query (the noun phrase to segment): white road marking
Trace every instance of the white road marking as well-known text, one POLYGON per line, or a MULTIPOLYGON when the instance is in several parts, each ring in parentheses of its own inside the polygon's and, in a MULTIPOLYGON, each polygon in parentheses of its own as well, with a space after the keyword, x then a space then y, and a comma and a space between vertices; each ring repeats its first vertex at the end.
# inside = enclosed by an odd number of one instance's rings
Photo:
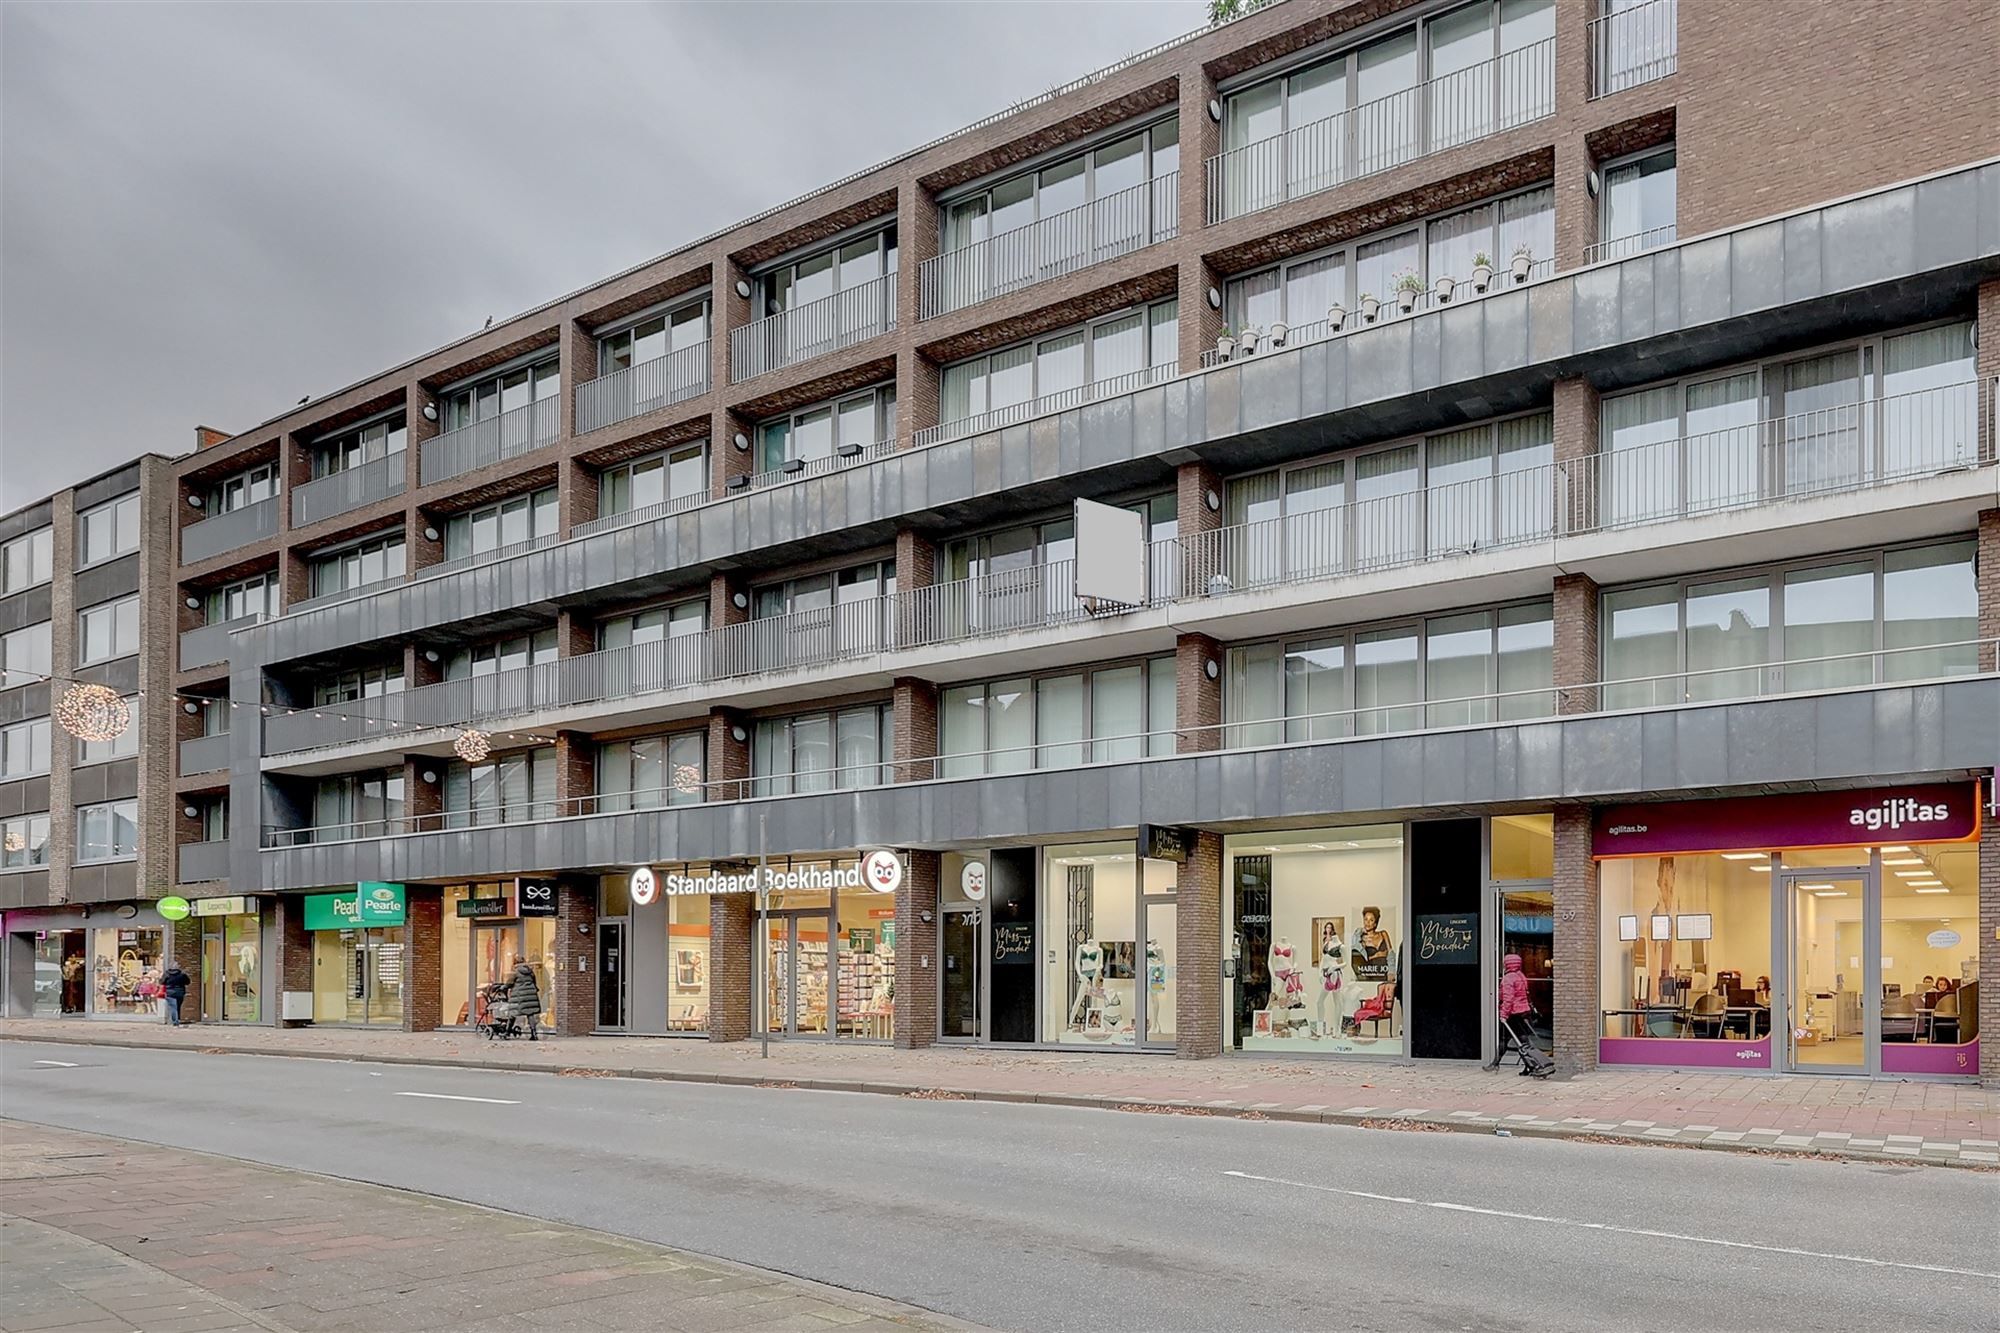
POLYGON ((397 1096, 505 1105, 520 1105, 520 1101, 514 1100, 412 1091, 402 1091, 392 1094, 397 1096))
POLYGON ((2000 1274, 1957 1268, 1738 1241, 1673 1232, 1494 1209, 1438 1200, 1423 1200, 1276 1178, 1232 1170, 1222 1173, 1235 1178, 1383 1202, 1534 1223, 1743 1250, 1852 1263, 1861 1265, 1967 1277, 2000 1282, 2000 1274))
POLYGON ((67 1068, 81 1067, 77 1063, 54 1060, 39 1059, 32 1062, 37 1065, 67 1068))

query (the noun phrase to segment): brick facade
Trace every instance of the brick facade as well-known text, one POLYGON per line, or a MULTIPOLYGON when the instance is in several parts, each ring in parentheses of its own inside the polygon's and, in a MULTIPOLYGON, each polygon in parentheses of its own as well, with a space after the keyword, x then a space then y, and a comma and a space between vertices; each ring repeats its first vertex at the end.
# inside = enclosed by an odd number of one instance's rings
POLYGON ((555 1032, 567 1036, 587 1035, 596 1028, 597 1010, 596 915, 598 888, 596 880, 581 876, 564 876, 558 883, 553 975, 555 1032))
POLYGON ((1221 748, 1223 739, 1221 730, 1222 692, 1221 675, 1226 653, 1218 641, 1204 634, 1182 633, 1176 641, 1177 752, 1186 753, 1221 748))
POLYGON ((1600 593, 1597 584, 1586 575, 1560 575, 1555 579, 1553 603, 1553 680, 1557 690, 1555 705, 1558 714, 1586 714, 1598 711, 1600 652, 1600 593))
POLYGON ((894 780, 900 782, 925 781, 937 776, 939 690, 932 682, 909 677, 898 677, 893 685, 893 757, 896 761, 894 780))
POLYGON ((446 966, 464 967, 463 957, 450 960, 443 958, 443 891, 435 886, 411 885, 406 887, 406 919, 403 956, 403 1030, 413 1032, 433 1031, 442 1024, 442 977, 446 966))
POLYGON ((1222 1055, 1226 1038, 1221 999, 1223 864, 1221 834, 1204 831, 1197 833, 1187 861, 1177 868, 1175 932, 1177 959, 1175 982, 1175 1048, 1177 1057, 1190 1060, 1222 1055))
POLYGON ((1596 1068, 1601 1024, 1600 961, 1600 897, 1598 867, 1591 855, 1591 810, 1585 805, 1558 805, 1554 814, 1554 866, 1553 891, 1555 915, 1554 1052, 1558 1075, 1566 1076, 1596 1068))
POLYGON ((298 1026, 300 1021, 280 1019, 284 992, 313 992, 312 934, 304 926, 304 898, 296 895, 282 895, 274 898, 272 911, 265 924, 266 951, 272 958, 270 973, 276 979, 278 995, 272 997, 272 1017, 278 1019, 280 1026, 298 1026))
POLYGON ((931 1047, 938 1035, 939 899, 940 854, 934 851, 917 850, 907 853, 904 879, 895 896, 896 946, 893 1043, 902 1049, 931 1047))
MULTIPOLYGON (((757 947, 755 895, 746 893, 710 894, 710 975, 709 1040, 717 1042, 743 1041, 753 1035, 754 1016, 753 987, 757 971, 752 958, 757 947)), ((746 867, 717 865, 714 869, 738 874, 746 867)))

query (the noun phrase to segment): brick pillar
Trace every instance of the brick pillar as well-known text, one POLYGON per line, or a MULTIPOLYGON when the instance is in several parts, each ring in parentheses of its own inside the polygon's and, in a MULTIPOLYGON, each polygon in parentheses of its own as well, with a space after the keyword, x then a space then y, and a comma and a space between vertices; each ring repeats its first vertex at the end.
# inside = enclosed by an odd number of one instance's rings
MULTIPOLYGON (((1555 271, 1567 272, 1583 266, 1588 248, 1598 240, 1599 201, 1589 195, 1588 176, 1594 161, 1581 130, 1558 137, 1554 147, 1555 271)), ((1580 53, 1583 42, 1556 43, 1559 67, 1566 47, 1573 54, 1580 53)), ((1512 253, 1493 255, 1497 271, 1504 272, 1512 259, 1512 253)), ((1533 258, 1538 262, 1551 256, 1537 255, 1533 258)))
POLYGON ((1992 462, 2000 452, 2000 277, 1983 282, 1978 288, 1976 316, 1981 341, 1976 354, 1976 366, 1978 403, 1976 413, 1981 426, 1979 458, 1983 462, 1992 462))
POLYGON ((750 793, 746 780, 751 776, 749 739, 752 724, 748 718, 734 710, 717 707, 710 712, 706 757, 708 772, 705 800, 714 801, 742 800, 750 793), (736 739, 740 730, 744 739, 736 739))
POLYGON ((1586 379, 1572 378, 1557 381, 1553 387, 1553 451, 1557 469, 1557 520, 1562 532, 1588 532, 1596 526, 1597 475, 1595 467, 1587 461, 1600 449, 1600 401, 1598 391, 1586 379))
POLYGON ((565 1036, 589 1035, 596 1027, 596 925, 597 885, 595 879, 564 877, 558 884, 554 958, 556 973, 551 982, 555 992, 555 1032, 565 1036))
POLYGON ((1180 465, 1177 471, 1177 519, 1180 556, 1178 572, 1179 588, 1170 590, 1154 589, 1156 598, 1162 591, 1170 591, 1182 599, 1204 596, 1210 579, 1222 569, 1218 540, 1207 535, 1218 531, 1223 525, 1222 504, 1224 485, 1219 473, 1206 462, 1196 461, 1180 465), (1207 501, 1212 494, 1217 504, 1212 509, 1207 501))
POLYGON ((1223 647, 1210 636, 1192 632, 1179 634, 1176 644, 1176 672, 1177 752, 1184 753, 1221 749, 1223 737, 1219 727, 1222 717, 1221 669, 1224 661, 1223 647), (1211 662, 1216 670, 1212 679, 1209 673, 1211 662))
POLYGON ((1222 837, 1212 831, 1199 831, 1185 863, 1178 867, 1176 897, 1176 973, 1174 981, 1177 1059, 1203 1059, 1222 1055, 1224 1047, 1223 1018, 1219 984, 1223 951, 1221 932, 1222 906, 1222 837))
MULTIPOLYGON (((404 961, 404 1030, 411 1032, 435 1031, 441 1024, 443 960, 443 889, 437 886, 410 885, 406 889, 406 913, 404 961)), ((452 961, 461 968, 467 964, 463 958, 452 961)))
POLYGON ((562 403, 560 433, 565 437, 573 435, 576 418, 575 403, 578 388, 597 377, 599 365, 597 340, 591 332, 575 321, 566 321, 562 329, 560 377, 562 403))
MULTIPOLYGON (((1208 290, 1226 291, 1226 278, 1197 257, 1189 257, 1179 264, 1178 288, 1180 295, 1179 341, 1178 356, 1180 369, 1186 370, 1199 369, 1203 364, 1203 355, 1213 349, 1225 323, 1225 310, 1211 307, 1207 298, 1208 290)), ((1184 199, 1188 188, 1184 182, 1182 189, 1184 199)), ((1205 112, 1201 119, 1207 123, 1205 112)))
POLYGON ((300 1026, 299 1021, 280 1019, 284 992, 312 992, 312 935, 304 926, 304 897, 296 895, 276 897, 266 936, 274 942, 277 955, 271 974, 277 979, 279 995, 272 997, 271 1016, 280 1027, 300 1026))
POLYGON ((1600 710, 1599 614, 1600 600, 1597 583, 1585 574, 1562 574, 1554 580, 1553 631, 1553 681, 1557 688, 1556 711, 1560 714, 1588 714, 1600 710))
POLYGON ((1978 611, 1978 635, 1982 642, 1980 650, 1980 669, 1986 671, 1996 670, 1994 642, 2000 639, 2000 510, 1987 510, 1978 515, 1976 552, 1978 611))
MULTIPOLYGON (((68 677, 74 669, 77 653, 78 610, 75 579, 71 576, 77 567, 75 490, 65 488, 52 498, 51 509, 50 658, 50 674, 58 680, 68 677)), ((74 742, 52 722, 50 766, 46 791, 49 826, 47 849, 47 902, 52 905, 69 902, 73 860, 77 844, 76 803, 73 782, 74 742)), ((50 681, 43 710, 50 709, 63 691, 50 681)))
MULTIPOLYGON (((1179 134, 1178 235, 1183 238, 1200 237, 1209 223, 1205 163, 1221 151, 1221 127, 1207 113, 1208 102, 1217 96, 1212 78, 1199 66, 1183 72, 1179 86, 1179 134)), ((1197 254, 1180 262, 1178 276, 1180 323, 1179 363, 1182 369, 1199 368, 1203 351, 1213 347, 1223 323, 1222 313, 1208 307, 1207 288, 1221 285, 1219 278, 1197 254)), ((1188 515, 1184 506, 1181 519, 1184 533, 1188 515)))
POLYGON ((202 919, 191 916, 171 924, 171 959, 187 973, 191 982, 180 1010, 183 1023, 201 1021, 203 1016, 202 1005, 205 987, 202 972, 202 919))
POLYGON ((597 519, 599 507, 599 472, 574 459, 563 459, 559 465, 558 493, 560 536, 564 541, 570 538, 576 526, 597 519))
POLYGON ((934 683, 911 677, 897 677, 893 689, 893 754, 896 764, 894 780, 898 782, 926 781, 936 776, 935 758, 938 753, 938 688, 934 683))
POLYGON ((406 387, 406 424, 405 489, 408 494, 415 494, 421 486, 421 466, 422 444, 440 434, 442 409, 433 390, 420 381, 414 381, 406 387), (427 406, 441 418, 436 420, 426 418, 423 411, 427 406))
MULTIPOLYGON (((312 470, 313 452, 311 445, 297 435, 288 433, 280 436, 277 443, 279 468, 282 475, 285 499, 280 506, 280 531, 286 531, 301 526, 292 519, 291 498, 298 488, 313 480, 312 470)), ((408 445, 413 460, 416 451, 413 434, 408 445)), ((410 489, 414 490, 414 470, 412 472, 410 489)))
POLYGON ((444 654, 442 649, 412 643, 406 647, 404 667, 405 689, 415 689, 440 683, 444 678, 444 654))
POLYGON ((311 564, 305 551, 298 547, 284 547, 280 553, 280 592, 283 608, 288 609, 311 596, 311 564))
MULTIPOLYGON (((938 253, 940 234, 939 208, 932 193, 914 179, 899 188, 898 215, 899 272, 897 279, 898 328, 915 331, 921 318, 922 265, 938 253)), ((936 363, 913 352, 897 358, 897 447, 908 447, 914 443, 914 432, 937 424, 941 372, 936 363)))
POLYGON ((1598 866, 1591 856, 1591 812, 1588 806, 1560 805, 1554 811, 1554 871, 1553 888, 1555 919, 1554 959, 1554 1054, 1558 1074, 1565 1077, 1596 1068, 1601 1021, 1600 984, 1600 899, 1598 866))
POLYGON ((742 623, 750 619, 749 590, 747 583, 741 576, 718 572, 711 576, 709 592, 708 627, 714 629, 742 623), (743 605, 737 605, 737 597, 741 593, 743 605))
POLYGON ((556 733, 555 755, 556 765, 556 797, 559 813, 564 816, 595 813, 594 805, 586 799, 595 796, 597 743, 586 733, 572 730, 561 730, 556 733))
MULTIPOLYGON (((1982 823, 1978 867, 1978 975, 1980 979, 1977 1015, 1980 1038, 1980 1078, 1987 1087, 2000 1087, 2000 822, 1989 818, 1982 823)), ((1990 796, 1995 778, 1989 776, 1985 794, 1990 796)))
POLYGON ((938 1030, 938 891, 940 853, 918 850, 908 853, 904 881, 895 896, 896 954, 894 985, 894 1044, 903 1049, 927 1048, 934 1043, 938 1030))
MULTIPOLYGON (((709 1039, 715 1042, 743 1041, 753 1034, 753 987, 755 974, 752 965, 756 926, 755 895, 746 893, 710 894, 711 937, 709 1039)), ((744 866, 730 866, 727 873, 742 873, 744 866)), ((719 864, 711 868, 721 872, 726 868, 719 864)))
POLYGON ((443 828, 445 768, 449 761, 442 756, 405 755, 403 762, 405 816, 409 830, 415 832, 434 832, 443 828), (426 782, 427 773, 433 780, 426 782))
POLYGON ((897 646, 915 646, 924 642, 933 631, 923 607, 926 600, 916 594, 936 584, 938 572, 938 551, 935 541, 912 529, 902 529, 896 534, 896 593, 892 626, 897 646))
POLYGON ((433 516, 420 506, 413 506, 406 511, 404 518, 406 567, 412 574, 440 563, 445 559, 444 531, 446 520, 442 515, 433 516), (428 536, 431 531, 439 535, 435 540, 428 536))

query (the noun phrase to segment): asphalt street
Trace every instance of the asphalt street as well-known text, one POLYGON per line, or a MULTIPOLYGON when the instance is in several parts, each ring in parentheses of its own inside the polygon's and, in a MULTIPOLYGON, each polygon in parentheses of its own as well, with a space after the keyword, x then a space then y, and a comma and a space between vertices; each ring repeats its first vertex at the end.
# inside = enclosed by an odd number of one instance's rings
POLYGON ((1640 1329, 1995 1328, 2000 1317, 2000 1174, 1695 1151, 845 1094, 27 1043, 0 1043, 0 1116, 161 1143, 488 1204, 770 1268, 1010 1329, 1640 1329))

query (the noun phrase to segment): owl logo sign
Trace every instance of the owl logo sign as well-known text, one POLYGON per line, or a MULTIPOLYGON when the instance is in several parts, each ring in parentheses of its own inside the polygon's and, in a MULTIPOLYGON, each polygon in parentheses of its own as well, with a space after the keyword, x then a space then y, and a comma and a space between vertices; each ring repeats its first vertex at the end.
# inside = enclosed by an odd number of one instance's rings
POLYGON ((899 856, 893 851, 879 849, 867 853, 862 862, 862 877, 867 887, 879 893, 894 893, 901 885, 903 878, 903 867, 899 856))

